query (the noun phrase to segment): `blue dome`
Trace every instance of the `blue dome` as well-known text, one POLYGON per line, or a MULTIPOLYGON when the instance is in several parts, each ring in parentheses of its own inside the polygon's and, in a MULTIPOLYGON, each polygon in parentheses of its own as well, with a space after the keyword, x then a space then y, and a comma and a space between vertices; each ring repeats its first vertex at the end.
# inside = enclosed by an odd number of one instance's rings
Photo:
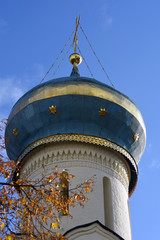
POLYGON ((118 91, 110 87, 103 83, 91 78, 81 77, 77 74, 74 74, 69 77, 60 78, 49 81, 39 85, 33 88, 17 101, 12 110, 8 119, 5 135, 7 152, 10 159, 15 160, 21 158, 35 147, 41 144, 51 141, 51 136, 54 141, 61 139, 67 139, 66 136, 74 135, 75 140, 77 135, 79 136, 88 137, 96 142, 101 141, 100 145, 104 145, 109 146, 109 144, 118 151, 122 153, 128 154, 127 157, 132 158, 138 163, 139 160, 145 148, 146 134, 145 126, 140 112, 134 103, 129 98, 118 91))

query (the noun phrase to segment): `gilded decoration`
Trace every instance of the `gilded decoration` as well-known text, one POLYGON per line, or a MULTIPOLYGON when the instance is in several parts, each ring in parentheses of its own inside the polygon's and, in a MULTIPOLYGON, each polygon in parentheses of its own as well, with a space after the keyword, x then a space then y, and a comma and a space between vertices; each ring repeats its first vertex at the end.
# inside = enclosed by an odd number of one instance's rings
POLYGON ((75 53, 71 54, 69 59, 71 64, 76 66, 80 64, 81 64, 82 60, 82 58, 78 53, 75 53))
POLYGON ((15 128, 14 128, 12 132, 13 132, 13 135, 17 137, 19 134, 18 130, 15 128))
POLYGON ((52 113, 54 116, 57 112, 57 110, 56 106, 51 105, 53 106, 49 107, 49 111, 51 115, 52 113))
POLYGON ((56 83, 53 85, 46 85, 45 88, 41 87, 35 90, 33 95, 28 95, 28 98, 22 99, 19 106, 16 107, 12 113, 11 118, 15 115, 21 110, 29 104, 39 100, 45 99, 58 96, 67 95, 81 95, 98 97, 103 99, 108 100, 124 108, 134 116, 140 123, 145 132, 146 132, 144 123, 140 112, 135 105, 128 98, 124 97, 119 93, 114 90, 105 88, 101 86, 98 86, 93 83, 87 84, 89 83, 80 82, 78 83, 66 83, 68 84, 62 83, 56 83))
POLYGON ((139 134, 137 133, 135 133, 133 137, 133 139, 135 142, 139 140, 139 134))
POLYGON ((101 138, 92 136, 73 134, 64 134, 62 135, 55 135, 38 140, 27 147, 20 156, 19 155, 18 161, 22 160, 30 151, 39 146, 47 143, 58 142, 68 141, 72 141, 84 143, 88 143, 96 145, 110 148, 120 153, 128 159, 129 159, 132 164, 138 172, 136 163, 134 159, 129 153, 128 151, 116 144, 111 142, 108 140, 101 138))
POLYGON ((99 114, 101 117, 105 117, 107 113, 107 111, 104 107, 104 109, 101 108, 99 112, 99 114))
MULTIPOLYGON (((50 156, 42 153, 39 155, 42 157, 29 156, 29 165, 27 160, 24 164, 22 170, 25 172, 26 176, 31 176, 30 174, 34 173, 35 175, 35 171, 39 169, 42 165, 49 166, 50 168, 50 164, 56 165, 58 161, 58 166, 65 169, 67 168, 73 167, 84 167, 97 169, 102 171, 119 180, 123 184, 126 189, 127 193, 128 191, 129 183, 131 179, 130 170, 128 166, 128 164, 124 163, 117 155, 117 159, 111 155, 107 156, 105 151, 100 153, 102 154, 97 154, 97 149, 96 151, 94 147, 89 149, 83 145, 80 148, 76 147, 80 145, 72 145, 72 142, 70 146, 68 149, 63 148, 63 152, 61 146, 58 150, 53 148, 50 156)), ((61 173, 65 173, 65 171, 66 170, 63 170, 64 172, 61 173)))

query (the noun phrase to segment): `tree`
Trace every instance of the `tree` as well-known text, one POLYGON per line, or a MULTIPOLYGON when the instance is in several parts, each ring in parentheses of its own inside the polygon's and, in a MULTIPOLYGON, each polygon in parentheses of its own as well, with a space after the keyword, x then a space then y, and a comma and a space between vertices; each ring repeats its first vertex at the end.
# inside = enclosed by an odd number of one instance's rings
POLYGON ((3 133, 5 122, 1 122, 0 127, 0 170, 1 168, 0 177, 0 239, 10 240, 15 239, 25 239, 29 240, 40 239, 44 240, 47 239, 65 239, 60 232, 61 225, 60 224, 60 216, 65 215, 71 216, 68 210, 69 206, 75 207, 78 204, 82 206, 88 200, 87 193, 93 190, 94 182, 94 176, 72 189, 68 190, 68 184, 74 176, 65 171, 59 172, 57 167, 52 170, 52 174, 48 175, 43 165, 43 172, 41 178, 34 181, 27 179, 22 175, 19 178, 20 168, 20 163, 18 164, 13 161, 11 161, 6 157, 3 133))

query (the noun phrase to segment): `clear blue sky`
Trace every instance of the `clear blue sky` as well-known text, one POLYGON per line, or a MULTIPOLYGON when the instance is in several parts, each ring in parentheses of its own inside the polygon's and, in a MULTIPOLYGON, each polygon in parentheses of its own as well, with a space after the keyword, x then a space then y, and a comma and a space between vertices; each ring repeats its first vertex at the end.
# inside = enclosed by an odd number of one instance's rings
MULTIPOLYGON (((0 0, 0 119, 7 117, 15 101, 27 91, 39 83, 63 47, 75 26, 75 18, 80 12, 81 16, 81 23, 88 37, 116 88, 131 98, 139 108, 144 118, 147 131, 147 142, 145 152, 139 164, 139 178, 137 187, 130 200, 131 218, 133 240, 160 240, 160 188, 159 184, 160 168, 159 150, 160 136, 160 93, 160 0, 83 0, 79 1, 71 0, 60 0, 56 1, 50 0, 0 0)), ((79 45, 85 58, 91 69, 95 78, 108 84, 108 80, 98 64, 88 45, 80 31, 79 32, 79 45)), ((69 75, 72 70, 67 57, 55 77, 64 76, 69 75)), ((79 68, 81 75, 90 76, 83 61, 79 68)), ((49 76, 46 80, 50 80, 49 76)))

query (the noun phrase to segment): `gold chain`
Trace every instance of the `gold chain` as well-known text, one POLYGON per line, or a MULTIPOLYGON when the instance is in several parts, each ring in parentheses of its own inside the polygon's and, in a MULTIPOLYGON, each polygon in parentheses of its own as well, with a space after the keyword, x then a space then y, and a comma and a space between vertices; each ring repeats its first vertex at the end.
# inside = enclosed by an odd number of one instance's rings
POLYGON ((106 75, 108 79, 112 86, 113 87, 115 88, 113 84, 105 70, 99 59, 96 54, 93 48, 86 35, 80 23, 79 24, 81 29, 83 34, 84 34, 84 35, 86 39, 94 54, 97 59, 97 60, 100 65, 102 69, 106 75))
POLYGON ((78 44, 77 47, 81 56, 82 56, 82 58, 84 61, 87 67, 87 68, 89 71, 92 77, 93 79, 94 77, 89 67, 89 66, 86 61, 83 55, 82 54, 82 53, 79 47, 78 48, 78 44))
POLYGON ((67 55, 69 51, 72 46, 72 44, 71 44, 65 55, 62 59, 60 63, 55 71, 52 76, 50 80, 53 79, 54 76, 60 67, 62 63, 67 55))
MULTIPOLYGON (((73 31, 68 39, 68 40, 53 63, 45 75, 40 82, 41 83, 42 83, 59 58, 63 52, 66 47, 68 43, 71 39, 73 34, 75 33, 74 37, 73 42, 70 46, 65 55, 58 66, 51 78, 51 80, 56 73, 60 67, 65 58, 68 53, 70 49, 73 45, 75 43, 74 53, 75 52, 76 52, 77 47, 79 51, 81 55, 82 55, 81 51, 77 44, 78 41, 77 36, 78 26, 80 25, 81 30, 85 37, 94 54, 97 59, 97 60, 101 67, 108 79, 112 86, 113 87, 115 88, 112 82, 104 68, 96 54, 83 29, 80 23, 80 15, 79 18, 76 19, 76 29, 73 30, 75 31, 73 31)), ((82 57, 92 77, 94 78, 94 77, 83 55, 82 57)))
POLYGON ((48 74, 55 64, 63 52, 68 43, 71 39, 72 36, 75 31, 74 29, 73 31, 68 39, 68 40, 61 51, 60 52, 59 54, 49 69, 45 75, 40 82, 41 83, 42 83, 48 74))

